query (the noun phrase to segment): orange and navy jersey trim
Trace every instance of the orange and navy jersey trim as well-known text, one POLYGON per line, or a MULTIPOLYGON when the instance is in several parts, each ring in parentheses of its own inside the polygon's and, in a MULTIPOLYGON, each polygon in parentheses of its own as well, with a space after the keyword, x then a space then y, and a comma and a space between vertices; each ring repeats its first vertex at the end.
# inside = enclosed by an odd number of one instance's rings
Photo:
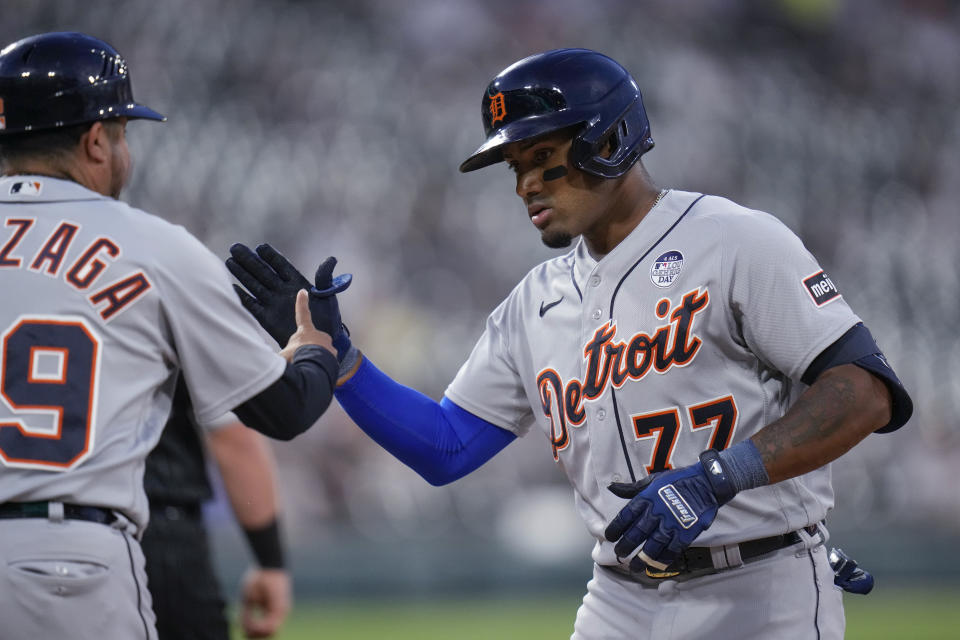
POLYGON ((22 258, 10 255, 16 248, 32 225, 36 222, 36 218, 9 218, 5 220, 5 226, 16 226, 17 228, 4 245, 0 249, 0 267, 11 268, 19 268, 22 263, 22 258))
POLYGON ((44 469, 59 471, 70 469, 89 455, 93 448, 100 355, 100 340, 83 319, 23 316, 5 331, 0 339, 0 395, 7 406, 16 412, 53 414, 55 427, 51 430, 30 429, 19 417, 0 423, 0 459, 8 466, 44 469), (38 372, 39 356, 48 354, 61 359, 54 375, 38 372))
POLYGON ((100 317, 105 320, 109 320, 138 300, 148 291, 152 288, 152 284, 141 270, 109 285, 90 295, 88 301, 95 307, 105 302, 106 306, 99 310, 100 317))
POLYGON ((35 256, 30 266, 32 271, 44 272, 48 275, 56 277, 58 273, 63 260, 80 226, 76 224, 63 221, 48 238, 44 245, 35 256), (43 267, 46 262, 46 268, 43 267))
POLYGON ((619 389, 629 380, 642 380, 652 368, 662 375, 674 367, 683 367, 693 361, 702 344, 694 329, 695 320, 709 305, 709 290, 698 288, 683 295, 681 303, 674 308, 669 299, 664 298, 657 303, 656 314, 662 319, 669 317, 668 322, 655 330, 652 335, 640 331, 626 340, 615 341, 617 329, 615 321, 609 320, 596 329, 582 351, 585 364, 583 380, 573 378, 566 382, 554 368, 548 367, 538 372, 536 381, 544 414, 550 422, 555 457, 569 442, 567 426, 581 426, 585 420, 584 402, 598 399, 609 389, 619 389))

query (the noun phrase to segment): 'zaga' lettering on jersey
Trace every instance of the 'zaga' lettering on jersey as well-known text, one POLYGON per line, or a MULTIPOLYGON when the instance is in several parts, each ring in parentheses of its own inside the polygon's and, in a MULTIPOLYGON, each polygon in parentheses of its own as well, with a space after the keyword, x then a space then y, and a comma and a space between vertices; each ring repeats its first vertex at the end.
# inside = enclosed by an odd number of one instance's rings
MULTIPOLYGON (((0 268, 22 268, 26 266, 31 271, 58 278, 67 253, 80 226, 63 220, 47 238, 32 260, 25 261, 14 253, 35 222, 36 218, 6 218, 3 226, 15 228, 13 233, 0 248, 0 268)), ((111 265, 106 260, 115 260, 121 253, 120 247, 108 237, 98 237, 85 248, 77 259, 71 263, 64 276, 64 281, 74 289, 86 293, 111 265)), ((152 286, 143 271, 137 271, 99 289, 88 296, 88 302, 98 310, 101 319, 107 321, 136 301, 152 286)))
POLYGON ((641 380, 652 368, 661 375, 675 366, 684 366, 693 360, 703 342, 692 332, 695 316, 709 305, 709 292, 698 288, 685 294, 680 305, 674 308, 668 298, 661 299, 656 306, 657 318, 670 318, 650 334, 639 332, 625 340, 615 341, 617 329, 615 322, 609 321, 599 327, 583 350, 586 367, 585 379, 564 381, 554 368, 544 368, 536 378, 543 411, 551 425, 551 438, 555 460, 559 458, 559 452, 569 445, 568 426, 581 426, 586 418, 584 402, 600 398, 609 386, 619 389, 629 380, 641 380))

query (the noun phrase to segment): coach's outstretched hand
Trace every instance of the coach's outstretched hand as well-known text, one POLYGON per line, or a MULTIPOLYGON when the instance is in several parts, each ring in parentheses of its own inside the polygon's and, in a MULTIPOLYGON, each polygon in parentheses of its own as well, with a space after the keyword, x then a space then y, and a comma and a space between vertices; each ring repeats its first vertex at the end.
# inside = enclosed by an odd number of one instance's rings
POLYGON ((608 488, 614 495, 631 500, 618 514, 605 530, 606 540, 617 543, 613 549, 619 559, 627 557, 642 545, 642 550, 630 563, 631 571, 644 571, 646 565, 660 571, 664 570, 713 522, 719 507, 733 498, 737 491, 725 470, 715 450, 708 450, 701 454, 699 463, 679 469, 652 474, 634 483, 612 483, 608 488))
POLYGON ((295 314, 297 329, 292 335, 284 347, 279 353, 285 359, 289 362, 294 362, 297 352, 300 348, 313 345, 319 346, 333 354, 335 350, 331 336, 327 333, 317 328, 312 321, 309 306, 307 289, 302 289, 297 295, 295 302, 295 314))
POLYGON ((318 267, 313 285, 281 254, 267 244, 261 244, 253 251, 243 244, 237 243, 230 247, 231 257, 226 260, 226 266, 244 287, 233 285, 242 303, 282 348, 296 330, 295 303, 297 292, 301 289, 308 290, 310 312, 316 328, 332 336, 341 362, 351 348, 348 333, 341 320, 336 294, 345 290, 352 282, 352 274, 344 274, 333 278, 333 271, 338 260, 330 256, 318 267))

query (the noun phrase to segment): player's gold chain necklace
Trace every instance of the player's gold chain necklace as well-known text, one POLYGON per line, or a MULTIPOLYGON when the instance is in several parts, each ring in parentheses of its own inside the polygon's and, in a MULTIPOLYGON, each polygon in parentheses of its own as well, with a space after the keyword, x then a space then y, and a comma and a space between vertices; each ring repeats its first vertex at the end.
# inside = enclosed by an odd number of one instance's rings
POLYGON ((666 194, 670 190, 666 189, 662 189, 654 201, 650 208, 650 211, 657 206, 657 205, 666 194))

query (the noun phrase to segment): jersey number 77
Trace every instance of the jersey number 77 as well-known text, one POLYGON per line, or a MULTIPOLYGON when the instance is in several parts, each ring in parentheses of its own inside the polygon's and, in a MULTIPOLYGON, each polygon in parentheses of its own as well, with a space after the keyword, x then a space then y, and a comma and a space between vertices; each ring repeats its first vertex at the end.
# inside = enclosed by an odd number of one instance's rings
MULTIPOLYGON (((671 459, 681 426, 680 410, 677 406, 669 409, 631 416, 636 440, 655 439, 655 445, 651 464, 645 467, 648 474, 673 469, 671 459)), ((724 397, 687 407, 691 429, 697 431, 704 429, 713 429, 707 448, 722 450, 729 446, 737 423, 738 412, 732 394, 724 397)))

